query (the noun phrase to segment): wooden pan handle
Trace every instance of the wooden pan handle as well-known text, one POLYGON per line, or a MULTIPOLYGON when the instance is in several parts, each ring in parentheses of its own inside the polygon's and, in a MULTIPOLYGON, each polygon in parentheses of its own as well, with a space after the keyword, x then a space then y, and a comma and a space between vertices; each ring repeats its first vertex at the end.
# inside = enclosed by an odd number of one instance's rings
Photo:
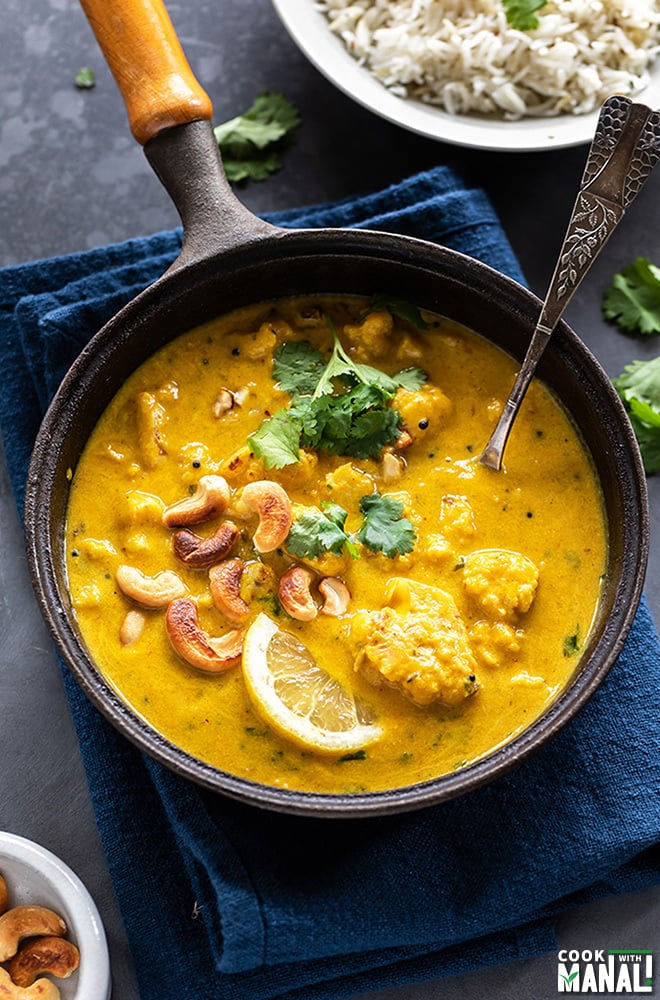
POLYGON ((213 111, 210 99, 191 71, 168 14, 160 0, 79 0, 125 101, 132 133, 142 146, 166 128, 197 120, 211 120, 213 111))

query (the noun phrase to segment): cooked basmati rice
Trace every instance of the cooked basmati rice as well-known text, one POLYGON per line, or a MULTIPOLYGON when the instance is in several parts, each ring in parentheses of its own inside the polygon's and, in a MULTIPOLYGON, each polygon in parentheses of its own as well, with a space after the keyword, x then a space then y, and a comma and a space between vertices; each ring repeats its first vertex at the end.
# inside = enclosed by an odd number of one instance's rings
POLYGON ((564 113, 579 114, 595 110, 612 92, 632 94, 647 86, 649 68, 660 47, 660 1, 648 0, 551 0, 537 12, 538 27, 525 32, 509 26, 502 0, 321 0, 316 6, 327 15, 331 30, 342 38, 349 52, 397 96, 417 99, 456 114, 473 113, 496 114, 510 120, 531 116, 552 116, 564 113))

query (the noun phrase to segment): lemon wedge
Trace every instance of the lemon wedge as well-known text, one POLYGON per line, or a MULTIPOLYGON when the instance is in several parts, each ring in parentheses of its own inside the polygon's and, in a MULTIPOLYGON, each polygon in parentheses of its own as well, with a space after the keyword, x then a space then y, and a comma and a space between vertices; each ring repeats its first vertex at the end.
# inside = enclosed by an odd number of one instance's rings
POLYGON ((329 754, 340 754, 360 749, 380 738, 382 731, 365 710, 343 686, 320 667, 308 649, 292 634, 282 630, 266 614, 260 613, 248 629, 243 650, 242 669, 249 697, 262 718, 280 735, 306 748, 329 754))

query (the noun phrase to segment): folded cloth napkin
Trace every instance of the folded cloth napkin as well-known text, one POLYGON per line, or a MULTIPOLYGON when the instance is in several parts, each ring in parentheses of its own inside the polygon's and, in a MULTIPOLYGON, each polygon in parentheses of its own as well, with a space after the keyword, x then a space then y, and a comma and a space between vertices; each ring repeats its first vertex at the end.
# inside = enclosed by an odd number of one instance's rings
MULTIPOLYGON (((99 827, 136 964, 142 1000, 325 1000, 461 972, 555 948, 553 922, 558 914, 587 901, 659 883, 660 801, 660 645, 643 601, 622 656, 589 704, 551 743, 506 776, 465 797, 421 811, 378 819, 328 821, 270 814, 197 788, 143 755, 114 731, 87 701, 64 667, 64 676, 99 827)), ((28 455, 42 412, 72 358, 101 324, 164 270, 179 249, 180 233, 176 231, 52 260, 0 270, 0 361, 4 375, 0 423, 17 502, 21 503, 28 455)), ((268 217, 287 226, 359 226, 419 235, 470 254, 520 279, 519 268, 485 194, 467 187, 449 168, 440 167, 370 196, 268 217)))

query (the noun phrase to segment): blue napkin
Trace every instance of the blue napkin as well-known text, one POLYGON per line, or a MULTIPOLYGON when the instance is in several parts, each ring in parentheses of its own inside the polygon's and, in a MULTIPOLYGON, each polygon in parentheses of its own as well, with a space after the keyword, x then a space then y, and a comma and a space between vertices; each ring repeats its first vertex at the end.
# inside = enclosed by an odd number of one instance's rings
MULTIPOLYGON (((553 741, 510 774, 461 799, 413 813, 379 819, 327 821, 269 814, 202 790, 148 759, 114 731, 88 702, 64 666, 64 676, 98 824, 136 964, 142 1000, 326 1000, 465 971, 554 949, 553 921, 560 912, 606 895, 639 889, 660 882, 657 846, 660 841, 660 646, 644 601, 620 659, 588 705, 553 741)), ((180 248, 179 230, 61 258, 0 270, 0 364, 4 373, 0 420, 15 496, 21 506, 27 461, 40 416, 69 363, 94 331, 165 269, 180 248)), ((421 236, 468 253, 521 280, 520 270, 485 194, 467 187, 453 171, 443 166, 366 197, 269 216, 270 221, 287 226, 362 226, 421 236)))

